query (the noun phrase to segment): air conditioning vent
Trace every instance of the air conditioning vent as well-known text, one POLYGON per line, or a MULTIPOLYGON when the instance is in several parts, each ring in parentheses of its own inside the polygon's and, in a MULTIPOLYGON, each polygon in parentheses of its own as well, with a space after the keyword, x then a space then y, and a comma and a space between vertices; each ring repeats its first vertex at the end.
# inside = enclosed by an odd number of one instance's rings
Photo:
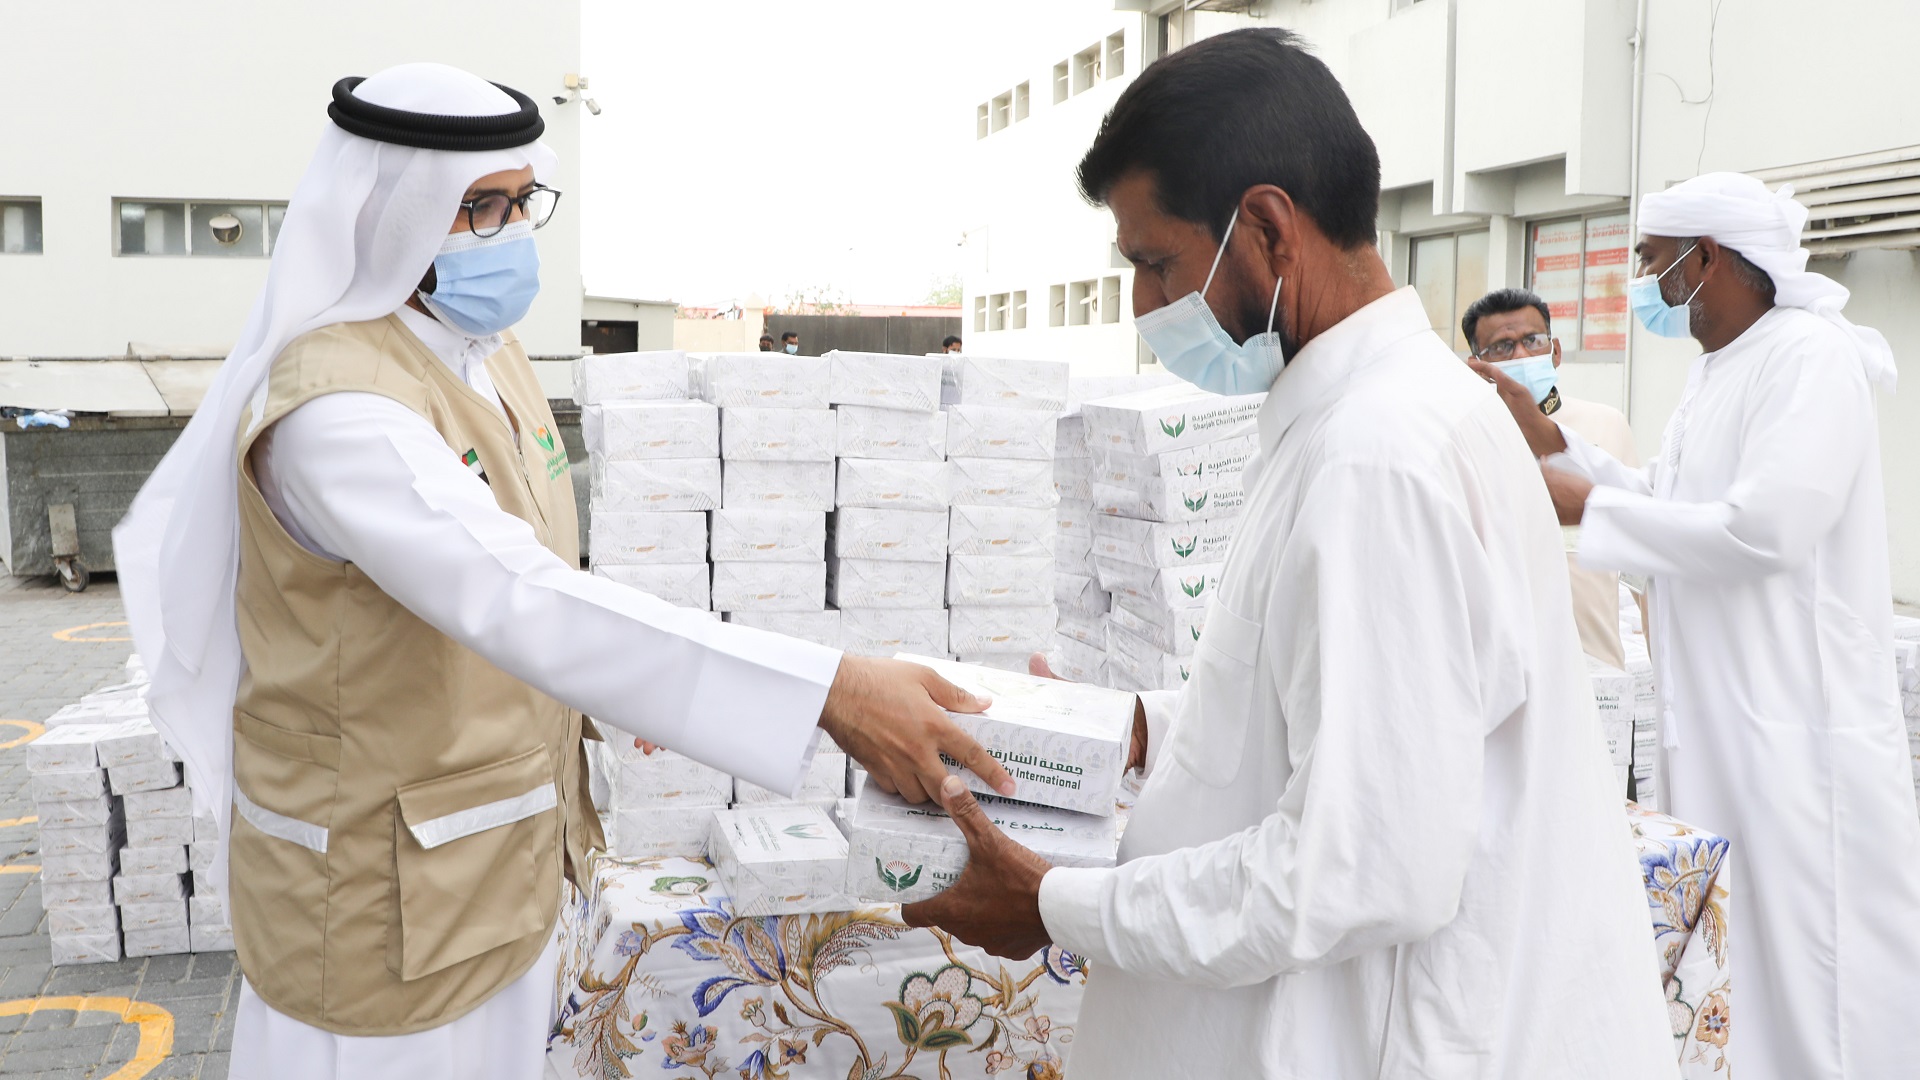
POLYGON ((1811 213, 1802 241, 1814 255, 1840 255, 1859 250, 1879 248, 1894 249, 1920 248, 1920 145, 1904 148, 1752 172, 1771 188, 1783 183, 1793 185, 1796 199, 1808 207, 1811 213))

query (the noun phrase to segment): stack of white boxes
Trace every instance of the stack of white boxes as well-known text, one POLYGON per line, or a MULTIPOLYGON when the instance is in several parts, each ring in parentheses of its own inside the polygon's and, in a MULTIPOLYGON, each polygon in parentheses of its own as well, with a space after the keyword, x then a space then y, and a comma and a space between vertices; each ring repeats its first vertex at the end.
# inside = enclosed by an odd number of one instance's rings
POLYGON ((1920 799, 1920 618, 1895 615, 1894 620, 1894 654, 1900 689, 1902 710, 1905 718, 1909 750, 1914 766, 1916 789, 1916 797, 1920 799))
POLYGON ((1030 655, 1051 648, 1056 628, 1054 573, 1060 496, 1055 481, 1058 418, 1068 401, 1068 365, 1059 362, 954 356, 945 363, 941 398, 947 415, 948 453, 954 484, 947 534, 948 554, 946 599, 949 609, 949 651, 962 661, 1026 672, 1030 655))
MULTIPOLYGON (((113 882, 115 903, 120 906, 126 956, 134 957, 191 951, 188 846, 195 839, 191 795, 183 782, 181 765, 151 723, 137 720, 125 731, 101 741, 99 751, 112 791, 124 804, 127 844, 120 853, 119 872, 113 882)), ((207 915, 225 925, 224 905, 216 901, 207 915)))
POLYGON ((1100 587, 1113 594, 1106 663, 1111 686, 1136 691, 1178 688, 1190 672, 1190 658, 1204 626, 1206 607, 1216 590, 1244 498, 1240 475, 1257 448, 1256 417, 1266 395, 1222 397, 1186 385, 1166 386, 1085 403, 1081 408, 1093 463, 1093 552, 1100 587))
POLYGON ((837 352, 828 355, 827 387, 837 415, 838 473, 827 560, 829 600, 839 612, 842 649, 860 655, 889 656, 901 651, 948 655, 948 615, 945 610, 947 511, 951 503, 949 469, 946 461, 947 417, 940 412, 942 363, 933 357, 837 352))
POLYGON ((588 355, 574 363, 575 398, 582 407, 582 432, 590 457, 590 563, 593 573, 648 592, 675 605, 705 610, 710 609, 707 512, 721 505, 718 411, 713 405, 692 399, 691 367, 683 351, 588 355))
POLYGON ((714 811, 728 808, 734 794, 734 778, 672 751, 659 748, 649 755, 635 746, 632 738, 616 730, 607 731, 607 742, 595 744, 600 766, 608 777, 609 797, 601 809, 610 853, 626 857, 686 856, 699 854, 705 846, 714 811))
POLYGON ((721 508, 712 513, 713 610, 752 625, 756 616, 783 615, 787 624, 768 628, 807 631, 796 636, 832 643, 836 628, 826 612, 826 518, 833 505, 837 437, 836 416, 828 406, 819 360, 789 357, 782 353, 709 358, 708 388, 720 410, 723 487, 721 508))
POLYGON ((99 740, 121 724, 76 722, 53 727, 26 747, 32 797, 39 821, 42 901, 48 914, 53 964, 117 962, 122 954, 119 911, 114 902, 112 882, 118 868, 118 853, 125 843, 123 811, 119 800, 111 797, 98 755, 99 740))
POLYGON ((1586 657, 1597 716, 1610 761, 1614 768, 1619 796, 1626 799, 1629 789, 1629 779, 1633 768, 1634 714, 1634 688, 1632 676, 1597 659, 1586 657))
POLYGON ((1623 581, 1619 588, 1619 623, 1625 661, 1624 670, 1631 677, 1633 686, 1633 708, 1632 783, 1628 790, 1629 796, 1645 809, 1656 811, 1661 809, 1658 787, 1658 746, 1659 738, 1658 709, 1652 661, 1641 623, 1641 616, 1635 594, 1623 581))

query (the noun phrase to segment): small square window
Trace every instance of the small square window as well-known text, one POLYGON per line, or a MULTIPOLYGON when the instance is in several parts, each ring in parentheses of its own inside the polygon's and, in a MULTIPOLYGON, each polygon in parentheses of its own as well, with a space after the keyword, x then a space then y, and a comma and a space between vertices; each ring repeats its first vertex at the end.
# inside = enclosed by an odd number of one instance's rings
POLYGON ((994 98, 991 104, 991 130, 996 133, 1006 128, 1011 123, 1012 96, 1010 91, 994 98))
POLYGON ((1089 89, 1101 79, 1101 46, 1095 45, 1075 55, 1072 80, 1072 93, 1077 95, 1089 89))
POLYGON ((0 199, 0 254, 38 254, 43 252, 42 213, 40 199, 12 199, 0 199))
POLYGON ((124 201, 118 204, 119 253, 126 256, 143 255, 165 255, 182 256, 187 254, 186 204, 178 202, 156 202, 124 201))
POLYGON ((1007 329, 1008 305, 1009 298, 1007 293, 992 295, 989 299, 987 326, 988 331, 998 331, 1007 329))
POLYGON ((1023 82, 1015 87, 1013 91, 1013 121, 1018 122, 1028 118, 1030 109, 1030 100, 1029 83, 1023 82))
POLYGON ((1027 325, 1027 293, 1023 290, 1012 292, 1011 297, 1010 328, 1018 330, 1025 329, 1027 325))
POLYGON ((1125 72, 1125 36, 1123 31, 1110 35, 1106 41, 1103 77, 1107 79, 1119 78, 1125 72))
POLYGON ((1067 287, 1062 284, 1050 286, 1050 296, 1049 325, 1053 327, 1061 327, 1066 325, 1067 298, 1066 300, 1067 287))
POLYGON ((1120 321, 1121 308, 1120 301, 1121 279, 1117 276, 1110 276, 1102 279, 1099 306, 1100 322, 1105 323, 1116 323, 1120 321))
POLYGON ((1099 300, 1099 283, 1095 279, 1071 283, 1068 287, 1068 324, 1074 326, 1092 325, 1099 300))
POLYGON ((976 139, 985 139, 990 132, 990 106, 983 103, 976 108, 976 139))
POLYGON ((266 255, 264 219, 262 204, 237 204, 195 203, 190 206, 191 229, 190 253, 197 257, 260 257, 266 255))
POLYGON ((1053 103, 1059 104, 1067 100, 1071 93, 1070 70, 1070 64, 1067 60, 1054 65, 1053 74, 1053 103))
POLYGON ((987 297, 983 295, 975 298, 974 305, 974 323, 973 328, 975 332, 985 332, 987 327, 987 297))

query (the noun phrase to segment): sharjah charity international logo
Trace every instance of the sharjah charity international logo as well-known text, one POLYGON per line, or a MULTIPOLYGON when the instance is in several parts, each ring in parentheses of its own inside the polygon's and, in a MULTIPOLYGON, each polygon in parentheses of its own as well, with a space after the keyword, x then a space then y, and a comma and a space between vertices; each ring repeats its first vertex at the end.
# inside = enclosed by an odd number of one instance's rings
POLYGON ((1186 558, 1192 555, 1197 545, 1197 537, 1170 538, 1170 543, 1175 554, 1181 558, 1186 558))
POLYGON ((786 826, 782 831, 787 835, 804 840, 818 840, 824 838, 819 826, 812 823, 797 823, 786 826))
POLYGON ((1205 507, 1208 499, 1208 494, 1204 492, 1196 497, 1183 497, 1183 503, 1189 511, 1196 512, 1205 507))
POLYGON ((539 426, 534 433, 534 439, 543 449, 550 452, 554 450, 555 444, 554 436, 546 426, 539 426))
POLYGON ((924 866, 918 865, 911 866, 899 860, 883 863, 876 857, 876 869, 885 884, 894 891, 904 891, 918 883, 924 866))
POLYGON ((1206 587, 1206 580, 1204 576, 1184 578, 1180 582, 1180 587, 1187 596, 1196 598, 1204 592, 1206 587))
POLYGON ((1176 438, 1183 434, 1186 428, 1186 417, 1182 415, 1179 420, 1171 424, 1164 420, 1159 420, 1159 425, 1164 434, 1170 437, 1176 438))

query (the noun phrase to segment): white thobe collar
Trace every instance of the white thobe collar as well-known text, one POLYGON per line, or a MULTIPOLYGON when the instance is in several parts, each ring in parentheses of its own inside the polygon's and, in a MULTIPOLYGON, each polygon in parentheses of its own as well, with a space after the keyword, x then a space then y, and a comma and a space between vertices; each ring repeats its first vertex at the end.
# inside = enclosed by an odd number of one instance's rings
POLYGON ((1274 383, 1258 417, 1261 457, 1269 459, 1292 424, 1345 380, 1383 354, 1388 347, 1417 334, 1432 330, 1416 289, 1404 287, 1368 303, 1304 345, 1284 367, 1274 383))
POLYGON ((409 330, 464 383, 505 414, 505 410, 486 367, 486 360, 505 345, 501 335, 472 336, 447 326, 438 320, 409 306, 402 305, 396 313, 409 330))

